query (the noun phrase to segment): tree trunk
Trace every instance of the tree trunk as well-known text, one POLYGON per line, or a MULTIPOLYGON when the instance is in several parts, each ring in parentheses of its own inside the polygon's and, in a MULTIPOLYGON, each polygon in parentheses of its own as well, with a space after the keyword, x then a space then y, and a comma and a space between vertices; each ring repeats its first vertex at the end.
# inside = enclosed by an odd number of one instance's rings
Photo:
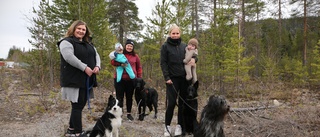
POLYGON ((199 39, 199 25, 198 10, 198 0, 195 0, 195 24, 196 34, 196 38, 199 39))
POLYGON ((303 66, 306 66, 307 60, 307 9, 306 11, 307 6, 307 2, 308 1, 304 0, 304 43, 303 58, 303 66))
POLYGON ((279 9, 278 21, 279 25, 279 44, 283 43, 282 42, 281 38, 282 36, 282 13, 281 4, 281 0, 277 1, 280 3, 278 3, 279 9))

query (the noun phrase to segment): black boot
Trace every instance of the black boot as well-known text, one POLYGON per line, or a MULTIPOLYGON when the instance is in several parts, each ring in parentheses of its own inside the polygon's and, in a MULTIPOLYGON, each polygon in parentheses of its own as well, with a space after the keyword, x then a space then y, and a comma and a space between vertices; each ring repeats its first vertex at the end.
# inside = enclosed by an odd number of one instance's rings
POLYGON ((145 120, 144 119, 145 114, 143 113, 144 114, 139 114, 139 120, 141 121, 145 120))

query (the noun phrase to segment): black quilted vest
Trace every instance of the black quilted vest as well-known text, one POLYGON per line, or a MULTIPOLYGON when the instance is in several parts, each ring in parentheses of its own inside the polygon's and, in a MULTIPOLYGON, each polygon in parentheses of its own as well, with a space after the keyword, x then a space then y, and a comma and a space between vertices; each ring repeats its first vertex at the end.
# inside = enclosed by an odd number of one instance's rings
MULTIPOLYGON (((68 87, 85 88, 86 86, 87 75, 83 70, 79 70, 79 69, 72 66, 68 63, 67 63, 60 53, 61 58, 60 75, 60 86, 63 87, 68 87)), ((80 41, 76 38, 72 36, 70 37, 65 38, 58 42, 58 46, 60 45, 61 41, 66 40, 72 44, 74 49, 74 55, 82 62, 86 64, 93 70, 96 65, 96 53, 94 49, 93 45, 83 41, 80 41)), ((97 84, 95 78, 95 74, 90 77, 90 86, 93 84, 95 87, 97 84)))

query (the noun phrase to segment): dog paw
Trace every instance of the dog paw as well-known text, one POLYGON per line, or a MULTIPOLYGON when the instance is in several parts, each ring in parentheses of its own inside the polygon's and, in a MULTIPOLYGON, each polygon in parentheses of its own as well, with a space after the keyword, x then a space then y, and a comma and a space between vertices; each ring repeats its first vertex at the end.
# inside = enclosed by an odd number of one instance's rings
POLYGON ((153 115, 155 116, 152 118, 157 119, 157 115, 153 115))
POLYGON ((140 114, 138 119, 141 121, 145 120, 144 119, 144 114, 140 114))

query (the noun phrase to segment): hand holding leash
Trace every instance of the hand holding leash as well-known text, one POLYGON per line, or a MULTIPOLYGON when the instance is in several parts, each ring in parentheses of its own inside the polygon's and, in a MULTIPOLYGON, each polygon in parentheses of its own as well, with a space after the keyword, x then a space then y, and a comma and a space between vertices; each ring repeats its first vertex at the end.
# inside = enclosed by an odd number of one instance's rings
POLYGON ((86 67, 84 71, 85 71, 86 75, 87 74, 90 78, 93 73, 92 69, 90 67, 86 67))
POLYGON ((166 84, 172 84, 174 83, 170 80, 172 79, 170 79, 166 81, 166 84))
POLYGON ((96 66, 93 70, 92 72, 95 74, 98 74, 100 69, 100 68, 96 66))

